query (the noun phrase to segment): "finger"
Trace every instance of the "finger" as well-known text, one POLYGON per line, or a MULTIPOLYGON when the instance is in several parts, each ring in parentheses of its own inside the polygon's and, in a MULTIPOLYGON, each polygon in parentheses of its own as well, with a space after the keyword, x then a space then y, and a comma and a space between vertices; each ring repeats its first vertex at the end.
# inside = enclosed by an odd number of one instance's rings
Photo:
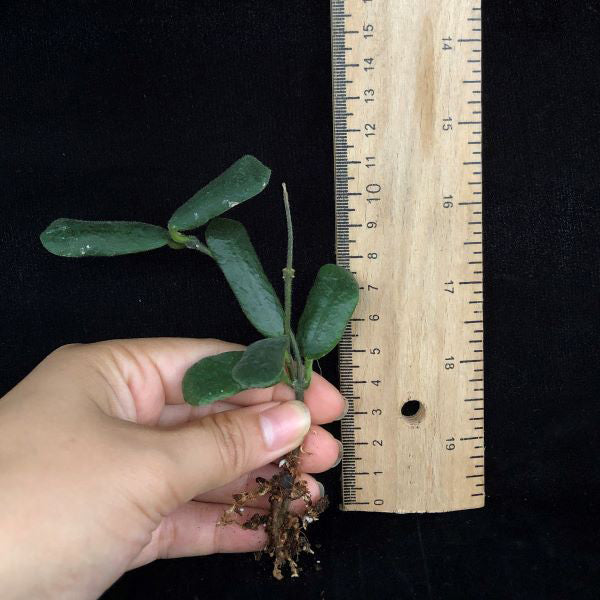
POLYGON ((156 424, 164 404, 180 404, 184 402, 181 383, 187 369, 202 358, 227 351, 244 349, 242 346, 214 339, 161 338, 110 340, 81 346, 79 350, 85 352, 105 378, 114 394, 114 398, 108 407, 109 414, 148 425, 156 424))
POLYGON ((272 403, 224 411, 169 429, 148 429, 144 434, 153 438, 147 441, 161 448, 166 462, 156 468, 163 468, 159 474, 163 484, 164 496, 156 499, 163 514, 197 495, 222 486, 270 462, 300 445, 310 426, 310 413, 303 403, 294 401, 279 403, 272 403))
POLYGON ((301 446, 300 467, 303 472, 312 473, 319 473, 327 470, 339 464, 342 454, 342 446, 340 441, 336 439, 333 435, 321 427, 313 425, 310 429, 301 446))
MULTIPOLYGON (((335 387, 321 376, 315 373, 312 377, 310 385, 304 394, 304 401, 309 408, 313 423, 322 424, 341 419, 347 413, 347 405, 346 401, 335 387)), ((271 388, 246 390, 231 397, 228 402, 244 405, 254 404, 273 400, 282 401, 295 398, 293 390, 285 384, 281 383, 271 388)))
MULTIPOLYGON (((162 519, 161 523, 153 533, 149 543, 129 566, 129 569, 137 568, 158 558, 175 558, 216 553, 249 552, 261 550, 265 546, 267 539, 263 526, 255 531, 241 528, 238 523, 243 523, 247 518, 235 516, 237 522, 224 526, 217 525, 218 520, 229 506, 225 504, 215 504, 191 501, 185 504, 162 519)), ((267 513, 257 509, 256 513, 267 513)))
MULTIPOLYGON (((291 400, 295 398, 293 390, 284 384, 279 384, 271 388, 247 390, 237 394, 226 401, 218 401, 210 405, 200 406, 193 406, 186 404, 168 404, 162 407, 158 420, 158 426, 176 425, 214 413, 246 405, 254 405, 262 402, 291 400)), ((311 413, 312 423, 321 424, 341 419, 347 411, 347 404, 337 389, 321 376, 316 375, 305 393, 305 402, 311 413)))
MULTIPOLYGON (((243 346, 213 339, 161 338, 114 340, 79 346, 78 352, 85 351, 107 381, 115 399, 106 408, 108 413, 140 423, 152 425, 158 423, 164 406, 184 404, 181 382, 185 373, 190 366, 207 356, 229 351, 243 349, 243 346)), ((346 409, 346 403, 337 389, 317 374, 313 374, 311 385, 305 392, 305 401, 310 410, 315 423, 325 423, 342 417, 346 409)), ((294 399, 293 391, 284 383, 269 388, 244 391, 228 400, 231 404, 243 406, 270 401, 282 401, 294 399)), ((202 409, 198 409, 196 414, 203 414, 202 409)))
MULTIPOLYGON (((244 492, 254 492, 258 487, 255 478, 260 477, 270 481, 274 474, 279 473, 280 469, 274 465, 266 465, 233 481, 219 488, 205 493, 198 496, 194 499, 200 501, 218 503, 233 503, 232 495, 244 492)), ((311 495, 311 499, 313 504, 324 495, 324 490, 322 485, 313 476, 302 473, 298 479, 305 481, 308 489, 311 495)), ((248 502, 245 506, 249 508, 269 508, 268 494, 254 499, 248 502)), ((293 512, 302 512, 306 506, 303 500, 298 500, 291 503, 290 507, 293 512)))

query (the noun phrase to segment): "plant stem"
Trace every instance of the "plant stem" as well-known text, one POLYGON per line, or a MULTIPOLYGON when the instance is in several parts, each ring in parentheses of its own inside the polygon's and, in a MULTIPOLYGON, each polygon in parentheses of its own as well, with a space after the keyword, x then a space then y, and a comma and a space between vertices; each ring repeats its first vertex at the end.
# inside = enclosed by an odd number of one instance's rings
POLYGON ((287 255, 286 266, 283 270, 284 286, 284 332, 288 339, 288 352, 293 353, 295 366, 293 376, 293 387, 296 393, 296 399, 303 400, 303 390, 304 368, 296 339, 291 327, 292 295, 292 285, 295 272, 293 266, 293 230, 288 192, 285 183, 282 183, 284 205, 285 209, 287 230, 287 255))
MULTIPOLYGON (((294 332, 290 330, 290 336, 293 354, 294 356, 294 360, 301 365, 302 365, 302 361, 300 352, 294 332)), ((303 371, 303 366, 302 368, 302 373, 303 371)), ((301 374, 300 372, 299 376, 299 378, 301 374)))
POLYGON ((194 239, 192 239, 185 244, 186 247, 190 249, 197 250, 203 253, 212 258, 213 257, 212 253, 208 247, 193 236, 189 236, 194 239))
POLYGON ((194 236, 182 234, 182 233, 171 227, 169 227, 169 233, 172 240, 177 244, 181 244, 187 248, 199 251, 211 257, 213 256, 210 250, 206 245, 201 242, 194 236))
MULTIPOLYGON (((271 497, 271 528, 269 534, 269 542, 271 555, 275 557, 275 562, 273 574, 278 579, 282 578, 280 567, 289 560, 294 574, 295 564, 291 558, 289 546, 286 546, 286 537, 289 533, 289 510, 293 485, 298 476, 299 462, 302 445, 286 454, 281 475, 293 483, 279 488, 280 494, 271 497)), ((288 339, 287 359, 292 358, 290 368, 291 381, 287 381, 294 390, 296 400, 304 402, 305 367, 302 360, 297 341, 291 326, 292 292, 292 282, 294 277, 293 260, 293 232, 289 199, 285 183, 282 184, 288 237, 286 266, 283 270, 284 288, 284 332, 288 339)))
POLYGON ((288 337, 291 345, 291 320, 292 298, 292 281, 294 277, 293 260, 293 231, 289 201, 286 185, 282 182, 284 204, 286 217, 287 233, 287 255, 286 266, 283 270, 284 288, 284 311, 285 315, 284 328, 284 332, 288 337))

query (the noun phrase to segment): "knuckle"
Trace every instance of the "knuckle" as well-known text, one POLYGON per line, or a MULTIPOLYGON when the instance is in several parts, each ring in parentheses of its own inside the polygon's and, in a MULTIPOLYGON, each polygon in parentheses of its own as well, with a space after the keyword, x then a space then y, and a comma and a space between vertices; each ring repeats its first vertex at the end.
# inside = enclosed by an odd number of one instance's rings
POLYGON ((81 343, 67 343, 57 348, 56 351, 68 351, 76 347, 78 347, 82 345, 81 343))
POLYGON ((65 344, 58 347, 51 352, 47 357, 61 357, 68 356, 72 353, 74 349, 79 348, 84 344, 78 343, 68 343, 70 344, 65 344))
POLYGON ((226 411, 210 416, 213 425, 212 430, 222 463, 226 469, 239 473, 244 471, 247 462, 248 452, 246 437, 242 428, 240 421, 228 411, 226 411))
POLYGON ((55 368, 60 367, 62 370, 66 368, 71 369, 75 366, 80 364, 85 353, 82 348, 85 348, 85 344, 73 343, 59 346, 48 354, 41 363, 46 366, 50 366, 55 368))

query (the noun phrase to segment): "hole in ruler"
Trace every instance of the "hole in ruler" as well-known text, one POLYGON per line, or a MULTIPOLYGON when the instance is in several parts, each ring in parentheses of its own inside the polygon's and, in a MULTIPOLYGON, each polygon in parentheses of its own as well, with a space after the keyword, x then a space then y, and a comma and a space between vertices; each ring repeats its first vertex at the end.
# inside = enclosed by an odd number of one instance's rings
POLYGON ((416 400, 408 400, 402 405, 401 410, 401 414, 408 420, 413 422, 421 420, 424 414, 424 408, 420 401, 416 400))

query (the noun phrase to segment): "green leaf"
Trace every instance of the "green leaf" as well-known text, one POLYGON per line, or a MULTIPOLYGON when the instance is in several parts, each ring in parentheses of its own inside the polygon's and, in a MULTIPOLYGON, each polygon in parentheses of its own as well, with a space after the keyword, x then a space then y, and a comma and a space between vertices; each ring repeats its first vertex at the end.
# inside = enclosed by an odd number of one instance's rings
POLYGON ((319 270, 314 284, 310 292, 302 315, 299 322, 297 339, 303 356, 310 359, 317 359, 325 355, 335 347, 341 338, 346 325, 356 306, 359 294, 358 285, 352 275, 344 269, 334 264, 326 264, 319 270))
POLYGON ((169 220, 169 228, 177 230, 189 230, 202 226, 212 219, 258 194, 265 188, 269 181, 271 170, 251 155, 245 155, 234 163, 224 172, 195 194, 189 200, 176 210, 169 220))
POLYGON ((184 398, 186 402, 193 405, 206 404, 229 397, 244 389, 232 376, 232 370, 245 353, 241 351, 231 351, 207 357, 201 360, 188 369, 184 376, 182 385, 184 398))
POLYGON ((245 388, 261 388, 268 387, 277 383, 281 380, 283 374, 285 353, 288 343, 287 335, 260 340, 247 347, 241 359, 233 369, 232 374, 234 379, 245 388))
POLYGON ((281 336, 284 332, 284 312, 276 293, 266 276, 248 235, 242 224, 233 220, 220 218, 211 221, 206 231, 206 242, 214 258, 223 272, 243 311, 249 320, 260 333, 267 337, 281 336))
POLYGON ((142 252, 158 248, 167 245, 170 239, 168 232, 163 228, 149 224, 137 222, 111 221, 88 221, 62 218, 54 221, 40 234, 40 239, 44 247, 53 254, 64 257, 101 256, 111 256, 142 252))

